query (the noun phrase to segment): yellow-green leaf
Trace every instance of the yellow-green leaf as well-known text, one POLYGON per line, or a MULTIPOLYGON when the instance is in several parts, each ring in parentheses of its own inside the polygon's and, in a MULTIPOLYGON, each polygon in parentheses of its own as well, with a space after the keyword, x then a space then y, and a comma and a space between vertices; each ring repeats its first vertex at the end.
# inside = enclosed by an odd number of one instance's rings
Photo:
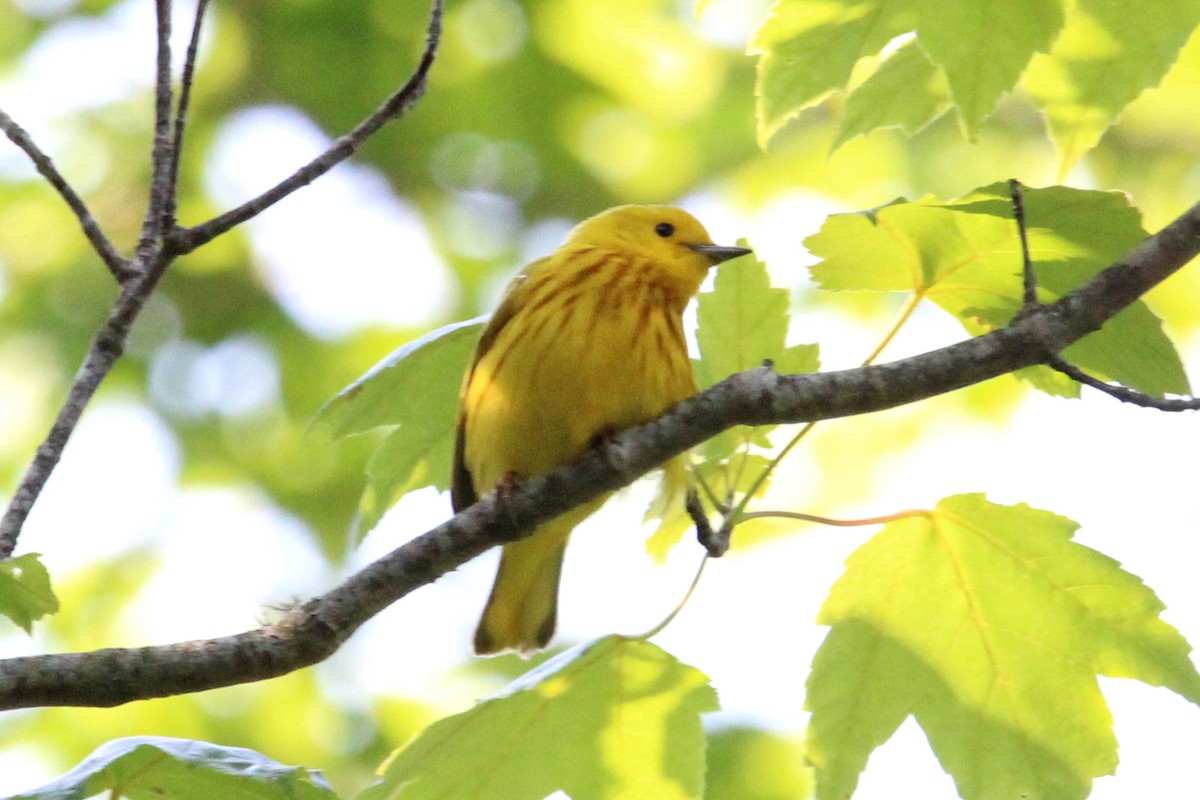
POLYGON ((909 41, 892 53, 863 83, 852 90, 847 98, 845 110, 831 148, 836 149, 847 141, 881 127, 898 127, 908 134, 914 134, 946 112, 951 105, 945 73, 931 62, 915 41, 909 41))
POLYGON ((965 132, 972 138, 1003 93, 1011 89, 1034 54, 1048 50, 1063 23, 1062 0, 924 0, 917 32, 918 40, 932 62, 944 70, 965 132))
POLYGON ((445 326, 400 347, 321 407, 313 419, 313 428, 334 439, 365 432, 380 427, 399 424, 413 424, 432 429, 453 425, 462 377, 486 319, 482 317, 445 326))
POLYGON ((699 715, 717 709, 716 696, 706 677, 650 643, 610 636, 560 654, 516 681, 500 695, 484 701, 468 711, 436 722, 390 759, 379 782, 361 795, 361 800, 413 800, 456 797, 486 797, 490 800, 540 800, 559 790, 576 800, 639 798, 678 800, 702 796, 705 742, 699 715))
POLYGON ((314 417, 313 428, 335 439, 386 426, 396 426, 373 453, 367 468, 367 484, 361 497, 355 527, 360 540, 404 494, 428 485, 443 490, 448 489, 456 424, 459 386, 485 319, 479 318, 445 326, 401 347, 327 402, 314 417))
POLYGON ((1093 779, 1114 770, 1117 758, 1109 711, 1095 676, 1130 677, 1167 688, 1200 705, 1200 679, 1189 657, 1190 647, 1176 630, 1158 617, 1164 606, 1149 588, 1107 556, 1070 541, 1077 525, 1064 517, 1022 505, 1008 507, 991 504, 978 494, 945 498, 933 511, 891 523, 852 556, 822 609, 819 621, 832 627, 816 658, 808 683, 811 720, 808 755, 817 769, 820 798, 849 797, 869 754, 911 714, 922 726, 940 763, 953 778, 964 800, 1024 797, 1085 798, 1093 779))
POLYGON ((38 553, 26 553, 0 562, 0 615, 6 616, 29 633, 33 622, 45 615, 57 612, 60 606, 51 586, 49 573, 40 561, 38 553))
POLYGON ((249 749, 217 745, 208 742, 164 737, 146 736, 113 740, 100 747, 72 771, 51 783, 24 794, 12 796, 9 800, 63 800, 101 796, 134 800, 208 800, 212 798, 236 798, 240 800, 335 800, 336 795, 318 772, 282 764, 249 749))
POLYGON ((1132 0, 1078 0, 1068 17, 1065 27, 1049 54, 1035 56, 1021 81, 1044 114, 1058 155, 1060 179, 1100 138, 1124 108, 1145 89, 1157 85, 1175 61, 1182 47, 1200 21, 1200 0, 1163 0, 1151 4, 1132 0))
MULTIPOLYGON (((831 216, 819 232, 805 241, 807 248, 823 260, 812 268, 813 279, 825 290, 914 291, 955 316, 972 335, 987 332, 1007 324, 1022 306, 1022 265, 1019 240, 1006 184, 995 184, 944 205, 927 198, 916 202, 892 204, 867 214, 831 216)), ((1051 187, 1025 190, 1027 228, 1041 302, 1055 301, 1119 259, 1147 235, 1142 229, 1139 214, 1120 193, 1051 187)), ((1156 396, 1189 392, 1187 377, 1175 347, 1162 331, 1160 320, 1139 300, 1090 335, 1063 352, 1068 361, 1096 375, 1156 396)), ((1062 382, 1039 377, 1034 385, 1061 393, 1062 382)))
POLYGON ((756 89, 759 144, 763 147, 791 119, 804 109, 820 102, 831 92, 845 86, 855 65, 861 58, 876 55, 894 37, 915 26, 918 0, 857 0, 853 2, 814 2, 810 0, 779 0, 755 35, 750 47, 750 54, 759 55, 756 89))

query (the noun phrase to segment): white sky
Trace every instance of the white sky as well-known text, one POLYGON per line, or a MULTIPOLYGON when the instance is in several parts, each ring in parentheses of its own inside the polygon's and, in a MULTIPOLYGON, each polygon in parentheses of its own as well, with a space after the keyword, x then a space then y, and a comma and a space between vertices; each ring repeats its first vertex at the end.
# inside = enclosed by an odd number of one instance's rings
MULTIPOLYGON (((38 551, 59 580, 95 559, 149 543, 161 551, 162 567, 126 620, 127 646, 225 634, 256 625, 266 606, 319 592, 338 581, 310 544, 302 524, 246 488, 178 487, 179 451, 167 425, 151 409, 111 394, 88 412, 22 539, 22 552, 38 551), (121 469, 113 469, 112 453, 123 454, 121 469), (223 591, 210 592, 217 574, 223 591)), ((1196 417, 1140 411, 1094 395, 1076 403, 1031 394, 1008 424, 991 427, 948 419, 917 446, 884 462, 869 506, 841 509, 843 517, 931 505, 950 493, 986 491, 995 502, 1027 502, 1082 522, 1078 540, 1113 556, 1148 583, 1169 606, 1164 616, 1193 642, 1200 642, 1200 595, 1194 589, 1200 495, 1195 489, 1196 417)), ((349 164, 250 223, 249 232, 263 280, 297 322, 316 335, 337 338, 367 325, 429 324, 454 300, 453 276, 438 260, 413 209, 373 169, 349 164), (404 260, 377 256, 404 251, 404 260)), ((845 557, 870 531, 814 531, 731 555, 712 565, 690 607, 655 641, 711 676, 725 710, 710 721, 749 721, 786 732, 804 729, 803 681, 824 631, 811 622, 845 557)), ((468 656, 469 639, 491 579, 496 554, 489 554, 398 603, 362 629, 320 673, 339 695, 362 691, 419 697, 462 708, 487 688, 452 668, 468 656)), ((637 527, 647 486, 638 486, 627 503, 612 503, 577 531, 570 550, 562 599, 560 643, 648 628, 677 601, 699 556, 693 544, 678 548, 665 569, 648 564, 637 527)), ((0 102, 52 151, 59 143, 50 109, 77 108, 122 96, 144 84, 149 54, 121 43, 148 40, 144 4, 130 1, 94 20, 64 26, 29 53, 23 75, 0 83, 0 102), (72 63, 103 63, 105 69, 64 72, 49 68, 68 54, 72 63)), ((1198 796, 1200 786, 1192 759, 1200 734, 1198 710, 1168 692, 1125 681, 1103 681, 1121 743, 1119 777, 1099 779, 1093 798, 1198 796)), ((250 335, 206 350, 164 327, 171 344, 155 358, 156 399, 173 414, 232 414, 273 404, 279 375, 270 349, 250 335), (250 384, 270 389, 249 395, 236 390, 250 384)), ((294 108, 247 109, 230 120, 218 136, 206 187, 221 204, 239 203, 324 147, 329 138, 294 108)), ((704 220, 717 242, 747 236, 781 286, 803 282, 798 242, 836 208, 819 196, 786 196, 753 218, 739 217, 714 188, 684 202, 704 220)), ((856 799, 906 797, 954 797, 953 787, 911 721, 872 757, 856 799)), ((360 566, 449 515, 447 498, 423 491, 406 498, 367 540, 354 562, 360 566)), ((821 340, 826 368, 849 366, 864 357, 878 335, 830 313, 803 319, 799 340, 821 340)), ((932 310, 919 316, 884 358, 895 358, 962 338, 958 325, 932 310)), ((52 777, 22 748, 0 746, 0 795, 52 777)), ((553 247, 568 222, 547 219, 529 235, 531 258, 553 247)), ((0 657, 40 652, 44 640, 0 636, 0 657)), ((788 467, 798 493, 811 462, 801 450, 788 467)), ((0 148, 0 174, 26 174, 9 149, 0 148)), ((1188 364, 1200 364, 1200 341, 1184 347, 1188 364)))

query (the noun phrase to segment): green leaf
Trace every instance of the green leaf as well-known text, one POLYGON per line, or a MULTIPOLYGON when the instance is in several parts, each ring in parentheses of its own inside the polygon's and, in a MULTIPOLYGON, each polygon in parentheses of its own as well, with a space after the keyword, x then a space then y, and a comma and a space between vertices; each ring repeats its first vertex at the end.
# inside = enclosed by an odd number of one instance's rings
POLYGON ((1065 27, 1049 54, 1035 56, 1021 82, 1043 112, 1058 155, 1060 179, 1098 141, 1124 108, 1145 89, 1157 85, 1175 61, 1185 41, 1200 22, 1200 0, 1164 0, 1149 4, 1132 0, 1079 0, 1069 14, 1065 27))
POLYGON ((1035 52, 1047 52, 1064 22, 1061 0, 925 0, 917 30, 918 40, 931 61, 944 70, 965 132, 972 139, 1001 96, 1011 89, 1035 52))
POLYGON ((360 501, 354 530, 359 541, 404 494, 427 485, 446 490, 449 483, 460 386, 485 318, 479 318, 445 326, 399 348, 328 402, 318 412, 312 425, 332 440, 386 426, 396 426, 373 453, 366 471, 368 480, 360 501))
POLYGON ((697 337, 701 358, 695 365, 697 383, 702 390, 733 374, 761 366, 765 360, 778 358, 784 349, 789 321, 790 296, 786 289, 772 287, 765 264, 752 256, 745 256, 721 266, 717 271, 712 290, 699 294, 697 309, 697 337))
POLYGON ((14 796, 9 800, 81 800, 104 793, 133 800, 160 800, 165 797, 175 800, 209 800, 213 798, 233 798, 249 800, 314 800, 337 798, 318 772, 280 764, 252 750, 215 745, 207 742, 161 737, 131 737, 111 741, 97 749, 77 767, 59 779, 30 792, 14 796))
MULTIPOLYGON (((889 205, 866 215, 831 216, 819 232, 805 240, 806 247, 824 260, 812 268, 813 279, 825 290, 915 291, 955 316, 972 335, 990 331, 1007 324, 1022 306, 1021 251, 1006 185, 996 184, 944 205, 930 199, 889 205)), ((1042 303, 1057 300, 1115 262, 1146 237, 1137 212, 1122 194, 1053 187, 1025 190, 1027 229, 1042 303)), ((1153 395, 1189 392, 1186 374, 1176 349, 1163 332, 1158 318, 1139 300, 1098 330, 1063 352, 1067 360, 1103 379, 1115 381, 1153 395)), ((1058 394, 1068 390, 1060 380, 1042 374, 1034 384, 1058 394)))
POLYGON ((918 0, 853 0, 849 2, 814 2, 810 0, 779 0, 753 38, 749 52, 759 56, 756 89, 759 145, 763 147, 791 119, 804 109, 820 102, 831 92, 846 85, 859 59, 876 55, 894 37, 914 28, 918 0))
POLYGON ((0 612, 29 633, 33 622, 47 614, 53 614, 59 610, 58 600, 52 590, 48 571, 40 561, 38 553, 26 553, 0 562, 0 612))
POLYGON ((900 47, 890 56, 860 85, 849 94, 844 113, 831 147, 832 151, 854 138, 879 128, 899 127, 908 135, 914 134, 946 112, 951 106, 948 83, 944 72, 933 64, 913 40, 900 47))
POLYGON ((1095 777, 1113 772, 1117 758, 1110 714, 1095 675, 1132 678, 1173 691, 1200 705, 1200 680, 1181 634, 1158 617, 1164 607, 1151 590, 1108 557, 1070 541, 1077 525, 1068 519, 1023 505, 1007 507, 989 503, 979 494, 944 499, 934 511, 892 522, 852 556, 822 609, 819 621, 832 628, 816 657, 808 683, 808 703, 812 713, 808 754, 817 771, 820 798, 849 797, 870 754, 910 715, 922 726, 940 763, 954 779, 964 800, 1023 797, 1085 798, 1095 777))
POLYGON ((404 345, 389 355, 319 409, 313 420, 313 427, 334 440, 389 425, 416 424, 431 430, 443 429, 448 418, 453 426, 461 382, 486 318, 481 317, 445 326, 404 345))
MULTIPOLYGON (((697 340, 701 357, 693 365, 698 386, 703 390, 733 374, 761 366, 769 359, 779 372, 813 372, 819 369, 818 347, 814 343, 785 347, 790 317, 790 293, 785 289, 772 287, 765 264, 750 255, 719 267, 712 290, 698 295, 697 318, 697 340)), ((703 445, 706 458, 717 459, 727 457, 749 436, 762 446, 770 445, 764 437, 771 427, 751 429, 740 427, 723 433, 703 445)))
POLYGON ((419 800, 423 798, 486 797, 490 800, 539 800, 559 790, 576 800, 627 797, 662 799, 699 797, 703 787, 704 739, 699 714, 717 709, 716 696, 705 676, 648 642, 610 636, 565 652, 523 676, 500 695, 432 725, 391 758, 380 781, 360 795, 360 800, 419 800))
POLYGON ((734 725, 710 733, 708 741, 708 767, 704 797, 710 800, 800 800, 814 796, 814 785, 811 769, 805 764, 803 743, 767 731, 734 725))
MULTIPOLYGON (((377 524, 385 513, 405 494, 426 486, 431 486, 442 492, 449 489, 453 450, 456 432, 455 417, 450 417, 448 421, 424 426, 405 424, 394 429, 380 444, 372 454, 366 469, 367 483, 360 501, 355 526, 355 534, 359 541, 377 524)), ((447 408, 457 412, 457 402, 447 408)))

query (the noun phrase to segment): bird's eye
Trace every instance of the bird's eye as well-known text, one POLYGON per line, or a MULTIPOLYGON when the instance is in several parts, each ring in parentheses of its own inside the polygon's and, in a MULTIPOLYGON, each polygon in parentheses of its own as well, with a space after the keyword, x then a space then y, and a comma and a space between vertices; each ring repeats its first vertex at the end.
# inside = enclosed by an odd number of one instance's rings
POLYGON ((667 238, 673 235, 675 231, 675 227, 671 223, 665 222, 660 222, 655 227, 655 231, 660 237, 667 238))

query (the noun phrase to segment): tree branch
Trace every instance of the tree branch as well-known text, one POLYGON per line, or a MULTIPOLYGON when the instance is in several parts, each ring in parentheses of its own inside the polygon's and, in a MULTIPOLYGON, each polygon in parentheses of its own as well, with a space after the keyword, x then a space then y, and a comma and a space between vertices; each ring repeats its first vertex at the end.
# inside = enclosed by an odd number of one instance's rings
POLYGON ((298 189, 310 183, 356 152, 366 140, 388 122, 400 117, 418 102, 426 90, 428 73, 435 59, 441 34, 443 0, 434 0, 426 37, 425 47, 419 64, 407 83, 383 103, 369 116, 347 134, 340 137, 323 153, 289 177, 265 192, 238 207, 208 221, 190 228, 177 228, 167 237, 168 247, 173 254, 186 254, 257 215, 298 189))
POLYGON ((171 30, 171 0, 156 0, 157 35, 155 93, 155 118, 153 144, 151 151, 151 182, 146 212, 138 245, 135 266, 144 271, 160 244, 164 233, 165 209, 172 204, 171 166, 173 160, 171 150, 171 116, 172 100, 170 34, 171 30))
POLYGON ((1158 398, 1121 385, 1106 383, 1057 356, 1047 361, 1047 365, 1081 384, 1089 386, 1122 402, 1162 411, 1175 412, 1191 410, 1200 410, 1200 398, 1188 397, 1158 398))
POLYGON ((39 447, 0 523, 0 561, 11 557, 24 522, 58 462, 65 447, 87 404, 122 352, 132 324, 169 263, 162 253, 156 253, 144 271, 126 282, 106 321, 94 337, 86 357, 71 385, 68 395, 45 440, 39 447))
POLYGON ((171 134, 170 151, 170 164, 167 180, 167 198, 163 214, 163 230, 172 230, 176 224, 176 208, 178 192, 178 176, 192 88, 202 26, 208 5, 208 0, 198 0, 180 82, 180 95, 171 134))
POLYGON ((0 109, 0 126, 9 140, 28 155, 38 171, 57 191, 76 216, 87 239, 118 282, 122 283, 134 275, 129 260, 120 255, 105 235, 84 202, 59 172, 50 159, 33 141, 25 130, 6 113, 0 109))
POLYGON ((1035 307, 1001 330, 925 354, 882 365, 810 375, 780 375, 765 367, 733 376, 673 408, 656 421, 619 434, 577 461, 507 492, 501 507, 491 494, 462 513, 371 564, 329 592, 289 612, 282 622, 228 637, 158 646, 0 660, 0 709, 53 705, 111 706, 134 700, 192 692, 274 677, 319 662, 335 651, 358 627, 387 606, 493 546, 521 538, 539 524, 589 500, 627 484, 668 459, 734 425, 797 423, 867 413, 921 400, 1052 359, 1056 353, 1091 332, 1200 253, 1200 208, 1199 204, 1088 283, 1053 304, 1035 307))
MULTIPOLYGON (((442 0, 434 0, 422 59, 407 84, 348 135, 338 139, 329 151, 259 198, 198 227, 165 229, 165 213, 173 195, 170 142, 169 0, 158 0, 158 75, 156 83, 156 119, 151 194, 135 266, 122 261, 125 283, 104 324, 97 332, 52 427, 26 471, 0 522, 0 561, 12 556, 22 527, 57 463, 88 402, 122 353, 132 324, 174 258, 193 250, 254 215, 301 186, 311 182, 357 150, 360 145, 387 122, 398 117, 412 107, 424 93, 428 72, 435 57, 441 29, 442 0)), ((13 123, 13 127, 32 148, 32 143, 13 123)), ((182 116, 176 130, 182 135, 182 116)), ((199 16, 193 36, 198 36, 199 16)))

